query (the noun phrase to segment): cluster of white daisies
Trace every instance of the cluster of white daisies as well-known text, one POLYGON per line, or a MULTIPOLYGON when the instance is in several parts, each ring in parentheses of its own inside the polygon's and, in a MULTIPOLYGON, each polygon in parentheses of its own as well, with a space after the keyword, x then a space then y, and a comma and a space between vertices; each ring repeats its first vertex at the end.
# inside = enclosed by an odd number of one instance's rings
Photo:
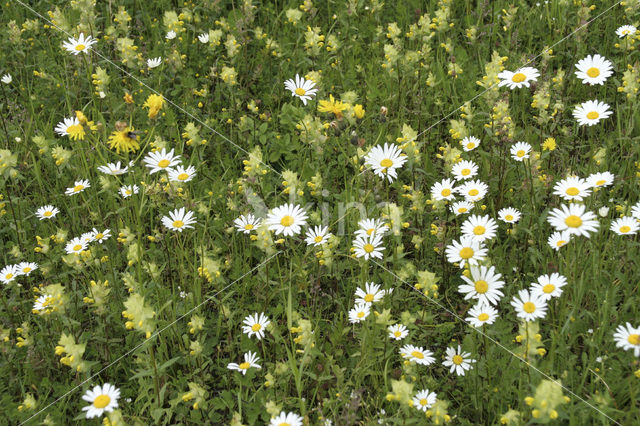
POLYGON ((36 263, 32 262, 21 262, 17 264, 5 265, 0 271, 0 281, 4 284, 8 284, 13 281, 20 276, 28 276, 40 266, 36 263))

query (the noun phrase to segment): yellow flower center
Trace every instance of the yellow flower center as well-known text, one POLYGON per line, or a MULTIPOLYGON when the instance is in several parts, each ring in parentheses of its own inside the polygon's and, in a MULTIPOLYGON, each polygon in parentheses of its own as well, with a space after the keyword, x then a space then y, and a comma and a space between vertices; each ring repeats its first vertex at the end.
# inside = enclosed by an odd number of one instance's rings
POLYGON ((594 120, 598 118, 599 117, 599 113, 595 111, 592 111, 586 114, 587 119, 592 120, 594 120))
POLYGON ((299 96, 302 96, 306 94, 306 90, 302 88, 296 88, 295 90, 295 94, 299 96))
POLYGON ((419 402, 421 406, 426 406, 428 403, 427 399, 423 399, 425 398, 421 399, 420 398, 419 402))
POLYGON ((622 31, 622 35, 626 35, 630 34, 630 30, 626 29, 622 31))
POLYGON ((527 313, 531 313, 535 312, 536 308, 535 304, 531 302, 525 302, 523 305, 523 310, 527 313))
POLYGON ((395 337, 401 337, 401 334, 403 334, 399 331, 395 331, 394 334, 395 337))
POLYGON ((278 426, 291 426, 291 424, 286 422, 281 422, 283 423, 278 424, 278 426))
POLYGON ((459 213, 465 213, 467 212, 467 208, 465 207, 460 207, 458 210, 459 213))
POLYGON ((32 269, 30 267, 26 267, 22 269, 23 273, 29 273, 32 269))
POLYGON ((238 365, 240 366, 237 366, 241 369, 246 370, 250 368, 250 363, 246 362, 244 362, 238 365))
POLYGON ((630 334, 627 339, 630 344, 635 345, 640 345, 640 334, 630 334))
POLYGON ((321 235, 319 235, 315 237, 314 240, 315 243, 319 243, 322 242, 323 238, 323 236, 321 235))
POLYGON ((414 351, 410 354, 415 358, 422 359, 424 358, 424 354, 422 352, 418 351, 414 351))
POLYGON ((468 247, 465 247, 460 250, 459 255, 462 259, 469 259, 474 255, 474 251, 472 248, 468 247))
POLYGON ((475 189, 471 189, 469 192, 470 197, 471 196, 475 196, 479 194, 479 190, 475 189))
POLYGON ((97 239, 98 240, 103 238, 104 236, 104 234, 102 233, 98 233, 97 235, 96 233, 95 239, 97 239))
POLYGON ((43 213, 43 216, 48 217, 52 215, 53 213, 51 211, 47 211, 43 213))
POLYGON ((577 228, 581 226, 582 224, 582 220, 579 216, 573 215, 569 215, 565 220, 565 224, 569 227, 573 228, 577 228))
POLYGON ((441 195, 445 197, 449 196, 450 194, 451 196, 451 190, 448 188, 441 190, 441 195))
POLYGON ((596 186, 601 186, 605 184, 606 182, 606 180, 602 179, 603 180, 599 180, 596 182, 596 186))
POLYGON ((478 315, 477 319, 481 321, 487 321, 489 319, 489 315, 485 313, 482 313, 478 315))
POLYGON ((521 158, 525 156, 525 151, 523 150, 518 150, 516 154, 517 157, 521 158))
POLYGON ((566 194, 570 196, 575 196, 579 194, 579 189, 575 187, 571 187, 567 189, 566 190, 566 194))
POLYGON ((252 224, 246 224, 244 227, 245 230, 252 230, 254 227, 254 225, 252 224))
POLYGON ((375 228, 371 228, 367 230, 366 233, 366 234, 370 236, 371 235, 372 235, 375 230, 375 228))
POLYGON ((471 150, 471 149, 475 148, 475 143, 471 142, 470 142, 466 145, 467 149, 471 150))
POLYGON ((170 163, 170 161, 166 159, 163 159, 158 162, 157 166, 161 168, 166 168, 170 163))
POLYGON ((587 75, 592 78, 598 77, 600 75, 600 71, 599 69, 595 67, 590 67, 586 72, 587 75))
POLYGON ((176 228, 182 228, 180 227, 184 226, 184 222, 180 220, 175 220, 172 225, 176 228))
POLYGON ((461 175, 466 176, 470 174, 471 172, 471 170, 469 169, 465 169, 461 170, 461 175))
POLYGON ((124 192, 128 195, 131 195, 132 193, 132 191, 128 189, 124 192))
POLYGON ((182 173, 177 176, 177 179, 183 181, 189 178, 189 174, 185 173, 182 173))
POLYGON ((73 192, 78 192, 84 189, 84 185, 76 185, 75 187, 74 185, 73 192))
POLYGON ((251 330, 254 332, 260 331, 262 327, 262 325, 258 323, 255 324, 251 326, 251 330))
POLYGON ((622 233, 627 233, 632 229, 628 226, 624 225, 625 226, 620 227, 619 231, 622 233))
POLYGON ((482 235, 486 232, 486 228, 480 225, 478 225, 473 229, 473 233, 476 235, 482 235))
POLYGON ((488 290, 488 283, 484 280, 479 280, 475 282, 475 291, 478 293, 483 294, 487 292, 488 290))
POLYGON ((505 220, 510 221, 512 221, 514 219, 513 215, 508 214, 506 215, 505 216, 505 220))
POLYGON ((83 44, 78 44, 77 46, 76 44, 75 50, 78 51, 82 51, 84 50, 86 46, 83 44))
POLYGON ((512 80, 513 82, 518 83, 525 81, 526 77, 525 74, 521 73, 517 73, 512 76, 512 80))
POLYGON ((454 355, 452 359, 452 361, 455 365, 459 365, 462 364, 463 360, 463 357, 459 355, 454 355))
POLYGON ((552 293, 555 289, 556 288, 554 284, 550 283, 548 284, 546 284, 543 288, 543 292, 547 294, 552 293))
POLYGON ((73 246, 73 251, 77 251, 81 250, 82 246, 83 245, 77 244, 73 246))
POLYGON ((380 163, 381 166, 385 168, 391 167, 393 165, 393 161, 389 159, 383 159, 380 163))
POLYGON ((365 302, 371 303, 374 299, 374 295, 372 294, 366 294, 364 298, 365 302))
POLYGON ((282 226, 287 227, 291 226, 294 222, 294 218, 293 217, 289 215, 285 215, 281 220, 280 222, 282 226))
POLYGON ((100 409, 104 408, 110 403, 111 399, 108 395, 102 394, 95 398, 95 399, 93 403, 94 407, 100 409))
POLYGON ((361 311, 357 313, 357 317, 359 318, 363 318, 365 315, 365 313, 361 311))
POLYGON ((363 250, 367 253, 370 253, 374 251, 375 247, 371 244, 368 243, 363 246, 363 250))
POLYGON ((4 277, 8 280, 12 278, 13 278, 14 274, 10 273, 9 273, 4 277))

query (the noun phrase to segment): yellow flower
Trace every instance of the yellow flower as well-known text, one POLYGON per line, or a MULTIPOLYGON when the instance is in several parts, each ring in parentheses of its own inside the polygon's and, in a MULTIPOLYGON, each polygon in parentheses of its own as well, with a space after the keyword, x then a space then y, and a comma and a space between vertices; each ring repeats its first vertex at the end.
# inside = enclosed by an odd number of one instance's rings
POLYGON ((342 117, 342 112, 348 107, 341 101, 335 101, 334 97, 330 95, 330 101, 324 100, 320 100, 318 107, 318 111, 321 112, 333 113, 337 118, 342 117))
POLYGON ((143 106, 149 108, 148 117, 151 118, 155 118, 160 110, 164 104, 164 98, 160 95, 151 94, 147 99, 143 106))
POLYGON ((125 95, 123 97, 124 101, 128 104, 133 104, 134 102, 134 100, 131 94, 127 93, 125 93, 125 95))
POLYGON ((546 150, 552 151, 556 149, 556 142, 555 138, 551 137, 549 138, 547 138, 543 143, 543 151, 546 150))
POLYGON ((354 107, 354 114, 357 119, 361 119, 363 118, 365 114, 365 110, 362 105, 358 104, 357 103, 354 107))
MULTIPOLYGON (((123 130, 119 131, 117 130, 112 133, 108 140, 109 147, 113 149, 115 148, 117 153, 124 152, 133 152, 137 151, 140 147, 136 135, 131 133, 133 129, 128 127, 123 130), (132 135, 135 137, 130 137, 132 135)), ((151 118, 151 109, 149 115, 151 118)))

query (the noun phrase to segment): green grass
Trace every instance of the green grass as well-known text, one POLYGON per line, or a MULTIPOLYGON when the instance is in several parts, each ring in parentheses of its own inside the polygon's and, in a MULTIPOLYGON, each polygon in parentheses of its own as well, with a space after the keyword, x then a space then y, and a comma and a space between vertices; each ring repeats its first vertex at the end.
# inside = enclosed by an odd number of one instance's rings
POLYGON ((579 1, 519 2, 516 11, 505 1, 316 1, 307 12, 296 2, 150 1, 108 2, 28 2, 33 11, 13 0, 5 1, 0 18, 0 76, 10 72, 13 82, 0 85, 0 204, 0 267, 31 260, 40 268, 3 286, 0 314, 0 402, 8 425, 20 422, 62 424, 84 421, 84 391, 107 382, 121 389, 119 408, 108 416, 116 424, 264 424, 281 410, 297 412, 312 424, 421 424, 445 420, 433 410, 430 419, 404 401, 400 391, 433 390, 452 424, 498 424, 509 409, 520 412, 513 425, 550 421, 548 414, 532 415, 545 391, 562 424, 636 424, 640 367, 634 353, 616 347, 613 335, 618 324, 638 325, 638 237, 615 235, 608 226, 637 203, 640 121, 637 95, 619 91, 627 67, 635 67, 638 86, 638 43, 619 39, 614 31, 623 24, 638 24, 638 1, 617 5, 576 33, 572 32, 616 3, 608 0, 591 10, 579 1), (454 216, 443 203, 430 201, 430 187, 448 176, 456 155, 476 163, 489 192, 473 211, 496 218, 500 208, 511 206, 523 212, 519 223, 512 226, 499 221, 498 236, 488 243, 487 265, 494 265, 505 281, 497 322, 477 331, 463 322, 474 303, 458 293, 462 269, 446 261, 445 248, 460 237, 465 216, 454 216), (609 207, 591 238, 577 237, 557 252, 548 247, 548 212, 566 203, 552 192, 556 182, 572 174, 584 177, 603 170, 615 174, 614 185, 595 191, 583 201, 590 212, 609 207), (326 224, 335 236, 323 247, 306 246, 303 235, 282 238, 268 231, 256 241, 232 227, 240 214, 266 215, 268 210, 289 202, 306 206, 310 225, 326 224), (521 326, 509 300, 540 276, 556 271, 569 281, 561 297, 550 302, 547 317, 536 322, 544 355, 515 356, 524 352, 521 326), (393 219, 394 232, 384 236, 384 259, 375 262, 351 257, 353 234, 364 217, 393 219), (154 148, 171 148, 198 171, 194 181, 169 184, 165 172, 150 174, 141 159, 154 148), (365 169, 363 158, 372 146, 398 142, 410 157, 391 184, 365 169), (503 56, 506 71, 532 65, 541 73, 530 89, 484 88, 479 85, 491 60, 503 56), (362 324, 349 323, 355 290, 370 280, 392 291, 362 324), (598 52, 613 63, 615 73, 601 86, 585 86, 574 74, 577 61, 598 52), (593 126, 579 126, 571 114, 575 106, 592 98, 608 103, 614 115, 593 126), (140 151, 118 154, 106 144, 118 120, 140 131, 140 151), (98 126, 80 141, 57 135, 53 128, 78 109, 98 126), (65 243, 94 228, 111 230, 112 237, 83 256, 66 255, 65 243), (319 71, 318 94, 305 105, 283 88, 284 80, 319 71), (41 289, 56 283, 65 288, 61 309, 47 316, 31 312, 41 289), (55 350, 63 333, 84 346, 82 372, 63 364, 55 350), (478 362, 459 378, 442 365, 447 347, 460 345, 478 362), (126 329, 125 302, 133 295, 140 295, 152 316, 142 329, 126 329), (178 234, 163 227, 161 218, 180 206, 195 213, 197 225, 178 234), (364 106, 365 117, 355 120, 352 107, 341 120, 316 108, 330 96, 364 106), (407 343, 433 350, 436 362, 428 367, 403 362, 398 350, 407 343), (272 322, 261 342, 242 333, 243 318, 263 311, 272 322), (71 55, 60 46, 81 31, 99 39, 90 54, 71 55), (257 352, 262 370, 250 369, 246 376, 226 368, 249 351, 257 352), (508 150, 515 141, 527 141, 534 149, 528 162, 514 162, 508 150), (163 17, 172 10, 182 17, 182 33, 168 41, 163 17), (115 161, 136 163, 126 175, 106 176, 96 167, 115 161), (107 281, 110 291, 101 310, 83 298, 97 298, 90 281, 107 281), (155 92, 168 98, 157 118, 149 118, 144 101, 155 92), (410 335, 400 343, 386 337, 389 323, 406 324, 410 335), (482 139, 478 149, 463 153, 455 131, 482 139), (306 27, 317 27, 326 44, 305 49, 306 27), (221 45, 203 45, 196 37, 210 30, 222 30, 221 45), (61 210, 53 220, 38 220, 34 211, 49 203, 61 210), (504 104, 512 127, 502 132, 493 107, 504 104), (79 179, 89 179, 91 187, 71 198, 63 193, 79 179), (547 379, 559 380, 568 403, 548 392, 547 379), (124 200, 117 190, 123 185, 138 184, 140 193, 124 200), (419 29, 420 16, 440 17, 434 28, 419 29), (236 84, 222 80, 224 66, 236 70, 236 84), (532 107, 534 96, 548 95, 549 108, 532 107), (437 289, 424 285, 424 271, 435 273, 437 289), (297 24, 286 20, 289 8, 303 13, 297 24), (137 48, 126 53, 117 47, 127 37, 137 48), (163 64, 148 70, 146 59, 162 56, 163 64), (385 45, 396 47, 398 58, 385 59, 385 45), (204 320, 202 328, 191 333, 193 314, 204 320), (544 140, 555 137, 557 149, 542 150, 544 140), (238 42, 235 54, 224 45, 230 36, 238 42), (24 404, 29 395, 37 401, 34 408, 24 404), (313 334, 290 331, 309 326, 313 334), (133 95, 134 104, 124 102, 125 93, 133 95), (63 147, 68 158, 57 162, 63 147), (249 158, 258 151, 262 162, 249 158))

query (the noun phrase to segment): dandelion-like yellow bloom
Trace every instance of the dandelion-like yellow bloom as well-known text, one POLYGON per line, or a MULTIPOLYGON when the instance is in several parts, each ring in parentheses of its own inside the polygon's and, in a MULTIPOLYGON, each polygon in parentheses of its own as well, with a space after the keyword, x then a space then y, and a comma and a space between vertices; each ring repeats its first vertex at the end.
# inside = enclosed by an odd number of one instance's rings
POLYGON ((131 136, 133 129, 128 127, 123 130, 119 131, 117 130, 112 133, 108 140, 109 147, 113 149, 115 148, 117 153, 120 153, 121 151, 128 152, 134 152, 141 148, 137 140, 137 136, 132 138, 131 136))
POLYGON ((148 117, 151 118, 155 118, 160 110, 163 106, 165 101, 163 97, 160 95, 151 94, 147 99, 143 106, 149 108, 148 117))
POLYGON ((331 94, 329 100, 319 100, 318 111, 321 112, 333 113, 336 118, 342 117, 342 111, 347 110, 347 105, 340 101, 336 101, 331 94))

